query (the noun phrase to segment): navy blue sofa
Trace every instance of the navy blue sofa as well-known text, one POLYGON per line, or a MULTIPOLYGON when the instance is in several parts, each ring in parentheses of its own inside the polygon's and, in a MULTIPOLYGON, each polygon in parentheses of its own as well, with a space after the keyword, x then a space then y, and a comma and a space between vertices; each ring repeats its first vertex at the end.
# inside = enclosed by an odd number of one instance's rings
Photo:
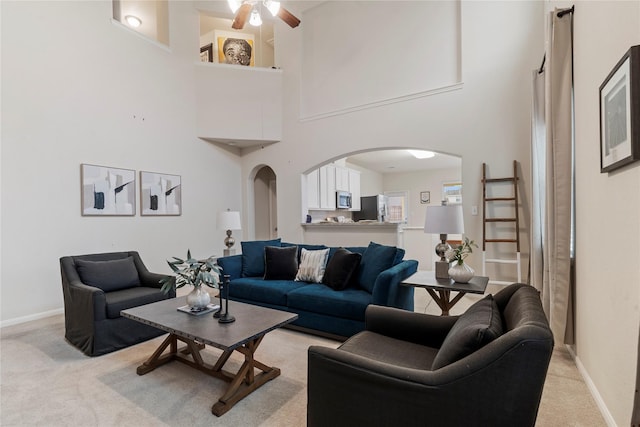
MULTIPOLYGON (((325 284, 290 280, 264 280, 264 247, 269 246, 283 247, 296 245, 275 240, 242 242, 243 254, 218 258, 217 263, 222 269, 222 274, 230 276, 229 299, 295 313, 299 316, 289 327, 336 338, 349 337, 365 329, 365 310, 370 304, 393 307, 413 311, 414 305, 414 288, 399 284, 405 279, 417 271, 418 262, 414 260, 403 260, 405 252, 403 249, 370 243, 368 247, 346 247, 349 251, 361 254, 362 259, 353 284, 342 290, 335 290, 325 284)), ((299 244, 298 253, 304 248, 310 250, 323 249, 328 247, 321 245, 309 245, 299 244)), ((332 247, 329 252, 328 264, 338 248, 332 247)))

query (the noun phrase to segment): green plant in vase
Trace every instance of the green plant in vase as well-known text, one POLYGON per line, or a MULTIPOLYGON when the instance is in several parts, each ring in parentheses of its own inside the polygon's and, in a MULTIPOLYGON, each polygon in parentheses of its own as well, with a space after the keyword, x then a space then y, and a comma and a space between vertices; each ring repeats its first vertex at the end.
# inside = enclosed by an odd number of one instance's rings
POLYGON ((167 293, 172 289, 180 288, 186 285, 190 285, 194 288, 187 296, 187 303, 192 311, 198 311, 206 309, 210 301, 210 295, 206 290, 202 289, 202 284, 212 288, 219 288, 221 268, 215 263, 215 259, 212 256, 204 260, 197 260, 191 257, 190 249, 185 260, 174 256, 172 261, 167 260, 168 264, 175 275, 166 277, 160 281, 162 292, 167 293))
POLYGON ((461 283, 466 283, 473 278, 475 271, 463 261, 466 257, 473 252, 473 247, 478 248, 478 245, 467 237, 465 237, 463 243, 446 251, 445 256, 448 261, 454 264, 449 268, 448 275, 455 281, 461 283))

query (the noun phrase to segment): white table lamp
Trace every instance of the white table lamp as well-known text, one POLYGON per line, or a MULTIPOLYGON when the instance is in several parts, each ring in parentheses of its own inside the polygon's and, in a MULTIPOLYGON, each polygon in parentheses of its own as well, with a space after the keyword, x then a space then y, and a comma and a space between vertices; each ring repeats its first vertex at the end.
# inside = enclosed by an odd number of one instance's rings
POLYGON ((448 205, 444 204, 441 206, 430 206, 426 208, 424 233, 439 234, 441 242, 435 248, 435 252, 441 259, 435 263, 435 277, 443 279, 449 278, 448 271, 449 267, 449 263, 444 256, 445 252, 451 248, 447 241, 447 234, 460 234, 464 233, 464 226, 462 205, 448 205))
POLYGON ((232 237, 232 230, 241 230, 241 221, 239 212, 227 210, 228 211, 218 212, 217 217, 217 229, 222 230, 226 230, 226 237, 224 240, 225 245, 228 249, 224 249, 224 256, 229 256, 235 254, 235 249, 232 248, 236 240, 232 237))

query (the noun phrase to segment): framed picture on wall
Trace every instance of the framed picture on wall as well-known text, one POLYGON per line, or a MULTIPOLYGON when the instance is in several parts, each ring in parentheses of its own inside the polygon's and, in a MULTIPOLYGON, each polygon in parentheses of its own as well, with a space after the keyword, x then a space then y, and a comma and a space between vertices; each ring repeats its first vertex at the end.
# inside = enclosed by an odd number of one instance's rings
POLYGON ((635 161, 640 159, 640 45, 630 48, 611 71, 600 87, 600 141, 601 173, 610 172, 635 161))
POLYGON ((220 63, 230 64, 253 67, 256 54, 254 38, 253 34, 241 33, 226 31, 216 30, 214 34, 216 46, 217 60, 220 63))
POLYGON ((213 62, 213 45, 214 44, 210 43, 200 48, 200 61, 203 62, 213 62))
POLYGON ((135 216, 135 171, 131 170, 87 164, 81 164, 81 215, 86 216, 135 216))
POLYGON ((182 208, 181 199, 181 176, 175 175, 141 171, 140 176, 141 210, 141 215, 144 216, 181 215, 182 208))
POLYGON ((423 204, 429 204, 430 202, 430 191, 421 191, 420 194, 420 203, 423 204))

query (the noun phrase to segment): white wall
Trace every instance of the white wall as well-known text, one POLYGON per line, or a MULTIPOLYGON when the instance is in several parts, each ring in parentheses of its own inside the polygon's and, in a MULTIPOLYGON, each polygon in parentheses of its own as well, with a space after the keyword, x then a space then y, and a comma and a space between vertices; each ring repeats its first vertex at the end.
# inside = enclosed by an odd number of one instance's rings
POLYGON ((640 1, 577 2, 574 18, 574 59, 576 154, 576 267, 577 271, 576 310, 576 350, 579 363, 583 367, 610 424, 622 426, 630 424, 634 395, 638 353, 640 284, 640 161, 610 174, 600 174, 599 141, 599 87, 613 67, 630 46, 640 44, 640 1))
POLYGON ((170 2, 171 49, 162 48, 111 22, 111 1, 70 2, 56 1, 3 2, 1 6, 2 24, 2 201, 1 318, 3 322, 61 309, 63 305, 58 258, 65 255, 137 249, 151 271, 170 272, 164 261, 172 256, 185 255, 188 247, 196 257, 222 253, 224 232, 215 229, 215 212, 228 208, 241 210, 240 169, 238 157, 196 137, 195 66, 198 62, 198 14, 189 2, 170 2), (80 213, 80 163, 85 163, 181 175, 183 187, 183 215, 178 217, 141 217, 138 189, 136 217, 82 217, 80 213))
MULTIPOLYGON (((287 207, 301 206, 300 175, 315 166, 351 153, 379 148, 419 148, 462 156, 462 175, 464 186, 465 223, 468 227, 467 233, 474 238, 481 238, 481 217, 470 217, 470 206, 481 204, 481 164, 486 161, 496 174, 510 174, 514 158, 521 163, 524 184, 523 207, 529 196, 529 139, 531 70, 539 66, 543 53, 543 2, 462 2, 462 74, 464 86, 459 90, 311 121, 299 121, 301 47, 302 33, 307 22, 303 13, 301 26, 294 31, 282 25, 276 26, 276 63, 284 71, 284 111, 283 140, 276 144, 247 151, 243 157, 243 179, 247 193, 250 173, 258 164, 267 164, 273 168, 278 178, 279 230, 281 236, 290 241, 300 241, 302 237, 301 212, 287 207)), ((359 74, 366 80, 369 72, 376 62, 359 63, 359 74)), ((394 85, 393 79, 369 81, 371 85, 394 85)), ((475 255, 469 259, 478 270, 480 257, 475 255)), ((298 13, 295 2, 288 2, 288 8, 298 13)), ((528 236, 524 235, 524 247, 528 248, 528 236)), ((411 1, 402 6, 410 7, 411 1)))

